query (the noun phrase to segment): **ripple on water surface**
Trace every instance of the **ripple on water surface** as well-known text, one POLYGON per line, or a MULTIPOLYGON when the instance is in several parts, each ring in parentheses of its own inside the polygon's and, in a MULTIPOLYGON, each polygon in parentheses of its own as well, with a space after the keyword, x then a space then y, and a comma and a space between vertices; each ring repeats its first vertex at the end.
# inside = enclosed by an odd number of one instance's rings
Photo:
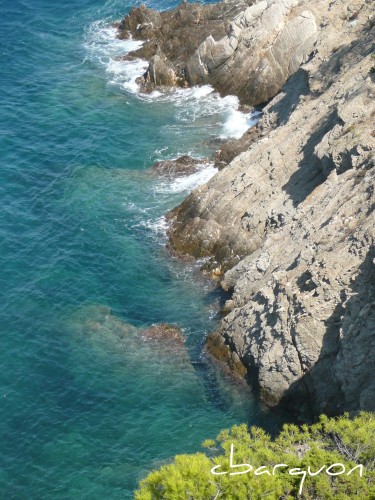
MULTIPOLYGON (((235 97, 221 99, 209 86, 141 97, 134 80, 145 66, 141 60, 129 65, 116 58, 139 43, 118 41, 110 24, 131 7, 117 0, 52 3, 44 1, 17 1, 4 4, 0 25, 3 97, 1 105, 0 144, 2 152, 0 174, 0 288, 1 362, 0 477, 1 498, 130 498, 138 480, 151 468, 158 466, 177 453, 197 451, 202 440, 214 436, 223 428, 245 420, 257 423, 266 418, 244 389, 232 385, 210 368, 201 353, 204 336, 216 326, 219 298, 211 283, 197 273, 197 266, 170 259, 165 250, 165 212, 174 206, 192 189, 216 173, 212 164, 187 177, 168 181, 148 174, 147 169, 154 161, 189 153, 201 158, 212 152, 212 137, 242 134, 252 116, 239 113, 235 97), (172 355, 161 345, 144 341, 140 328, 162 321, 179 325, 187 342, 172 355)), ((166 2, 152 5, 163 9, 173 5, 166 2)))

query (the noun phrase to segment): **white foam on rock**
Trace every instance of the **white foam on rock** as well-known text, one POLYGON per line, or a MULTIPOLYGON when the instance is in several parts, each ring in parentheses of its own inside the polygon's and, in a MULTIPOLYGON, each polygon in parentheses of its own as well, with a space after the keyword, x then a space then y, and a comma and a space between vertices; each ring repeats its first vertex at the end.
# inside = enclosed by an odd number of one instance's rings
POLYGON ((164 215, 159 217, 156 220, 152 219, 148 219, 143 221, 141 225, 149 230, 156 235, 163 238, 163 240, 166 236, 166 233, 168 228, 168 224, 165 216, 164 215))
POLYGON ((188 88, 181 88, 171 89, 165 92, 157 90, 149 94, 140 93, 136 79, 144 74, 148 66, 147 61, 140 59, 131 61, 123 60, 124 55, 142 46, 143 42, 130 39, 124 40, 117 38, 117 29, 104 21, 96 21, 90 25, 86 33, 85 48, 89 59, 104 66, 107 74, 109 83, 116 85, 143 100, 171 103, 175 107, 177 122, 184 124, 189 123, 194 124, 208 119, 210 127, 216 131, 216 135, 222 138, 239 138, 251 126, 255 124, 256 113, 243 113, 238 110, 239 102, 236 96, 221 97, 210 85, 205 85, 188 88))
POLYGON ((201 185, 202 185, 209 181, 218 171, 213 165, 209 165, 194 173, 186 177, 181 177, 173 181, 170 187, 171 191, 175 193, 189 192, 201 185))
POLYGON ((110 26, 104 21, 96 21, 90 25, 86 33, 84 47, 87 53, 89 59, 104 66, 109 78, 109 83, 121 86, 125 89, 133 93, 138 92, 139 87, 135 80, 145 72, 148 66, 147 61, 140 59, 129 61, 123 60, 122 57, 130 52, 139 48, 143 45, 143 42, 130 39, 124 40, 117 38, 117 28, 110 26))
POLYGON ((160 193, 188 193, 197 187, 209 181, 219 170, 212 164, 202 164, 197 172, 191 174, 183 177, 179 177, 171 181, 160 181, 154 188, 155 192, 160 193))
POLYGON ((226 138, 234 138, 238 139, 250 128, 256 124, 259 118, 260 112, 243 113, 235 109, 229 109, 227 118, 224 124, 223 128, 223 132, 220 137, 225 139, 226 138))
MULTIPOLYGON (((171 89, 165 92, 157 90, 149 94, 140 93, 136 79, 144 74, 148 66, 148 62, 140 59, 129 61, 123 59, 124 55, 141 47, 143 42, 130 39, 124 40, 117 38, 117 28, 109 25, 106 20, 93 22, 86 31, 84 47, 87 55, 87 59, 103 67, 108 79, 109 84, 114 85, 144 101, 163 103, 169 103, 174 107, 176 122, 165 127, 181 129, 181 134, 186 133, 186 125, 208 129, 217 137, 226 138, 239 138, 246 130, 257 122, 259 113, 243 113, 238 110, 239 102, 236 96, 221 97, 210 85, 205 85, 188 88, 181 88, 171 89)), ((197 171, 185 176, 167 180, 159 179, 151 188, 154 200, 149 200, 150 205, 146 207, 138 206, 126 206, 136 214, 134 227, 140 226, 149 230, 159 240, 165 238, 168 224, 164 215, 160 215, 161 211, 165 212, 172 202, 176 205, 181 199, 181 195, 186 195, 194 189, 210 180, 218 171, 212 163, 202 163, 197 171)), ((167 159, 168 146, 155 151, 156 156, 160 159, 167 159)))
POLYGON ((202 163, 198 171, 186 176, 173 179, 159 179, 151 188, 153 204, 141 213, 138 208, 139 217, 133 227, 146 228, 160 243, 164 244, 169 223, 164 215, 160 215, 160 209, 164 213, 171 208, 171 201, 173 201, 172 206, 177 205, 181 200, 181 195, 186 195, 199 186, 204 184, 218 172, 213 164, 202 163))

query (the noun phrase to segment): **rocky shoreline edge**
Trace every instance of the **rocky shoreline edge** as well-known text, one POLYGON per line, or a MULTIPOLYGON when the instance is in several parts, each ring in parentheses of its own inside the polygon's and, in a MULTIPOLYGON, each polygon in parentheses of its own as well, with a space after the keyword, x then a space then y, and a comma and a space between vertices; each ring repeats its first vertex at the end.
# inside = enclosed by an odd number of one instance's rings
POLYGON ((220 286, 233 294, 224 307, 225 314, 217 331, 208 338, 207 349, 238 376, 245 378, 268 406, 287 408, 302 418, 310 418, 322 413, 334 415, 347 411, 375 410, 375 382, 372 376, 375 359, 375 195, 375 160, 374 9, 370 1, 349 0, 269 0, 235 3, 230 0, 217 4, 182 4, 173 10, 159 13, 143 6, 133 9, 119 25, 119 36, 147 40, 141 48, 125 57, 142 57, 149 61, 149 68, 139 82, 145 92, 161 87, 210 84, 223 95, 236 94, 243 105, 263 105, 263 115, 258 124, 241 138, 222 145, 214 160, 221 170, 206 184, 196 189, 177 207, 167 215, 170 225, 168 232, 169 246, 176 255, 210 259, 208 267, 220 278, 220 286))

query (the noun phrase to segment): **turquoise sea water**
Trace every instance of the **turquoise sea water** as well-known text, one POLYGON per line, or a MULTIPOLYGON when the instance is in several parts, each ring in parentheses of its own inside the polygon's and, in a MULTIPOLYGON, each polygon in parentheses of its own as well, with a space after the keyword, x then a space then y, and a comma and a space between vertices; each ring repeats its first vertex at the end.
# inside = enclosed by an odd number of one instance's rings
MULTIPOLYGON (((263 413, 244 391, 223 380, 219 381, 201 354, 204 336, 216 326, 219 297, 212 284, 201 277, 194 266, 171 259, 165 250, 163 213, 180 202, 189 189, 214 173, 212 168, 181 181, 165 181, 149 175, 146 170, 155 160, 189 152, 197 156, 211 153, 213 137, 240 133, 246 120, 235 111, 235 99, 220 99, 206 88, 144 98, 137 94, 133 79, 142 69, 142 63, 127 64, 115 59, 133 44, 117 41, 110 23, 121 18, 132 6, 127 1, 69 0, 59 3, 48 0, 0 1, 1 72, 0 149, 0 334, 0 499, 76 498, 102 499, 130 498, 138 481, 150 470, 177 453, 198 451, 202 440, 216 435, 221 429, 242 421, 272 425, 273 419, 263 413), (182 352, 175 356, 141 340, 129 325, 140 327, 160 322, 175 323, 184 330, 190 362, 182 352)), ((173 2, 163 1, 149 4, 160 9, 174 6, 173 2)))

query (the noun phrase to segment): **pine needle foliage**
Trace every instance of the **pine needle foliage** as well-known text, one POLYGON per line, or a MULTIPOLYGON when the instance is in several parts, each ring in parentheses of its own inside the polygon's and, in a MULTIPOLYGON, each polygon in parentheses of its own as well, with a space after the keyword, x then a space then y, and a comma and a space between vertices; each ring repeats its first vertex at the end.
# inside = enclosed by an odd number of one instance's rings
POLYGON ((285 424, 279 435, 274 440, 261 428, 239 425, 221 432, 215 440, 206 440, 202 446, 206 449, 205 453, 175 456, 173 462, 149 473, 147 477, 141 481, 135 495, 135 500, 214 500, 218 499, 233 500, 281 500, 299 499, 304 500, 368 500, 375 499, 375 413, 362 412, 352 419, 346 414, 337 418, 320 417, 319 421, 312 425, 299 426, 292 424, 285 424), (215 472, 224 474, 216 475, 211 471, 216 466, 215 472), (250 464, 253 468, 248 472, 250 464))

